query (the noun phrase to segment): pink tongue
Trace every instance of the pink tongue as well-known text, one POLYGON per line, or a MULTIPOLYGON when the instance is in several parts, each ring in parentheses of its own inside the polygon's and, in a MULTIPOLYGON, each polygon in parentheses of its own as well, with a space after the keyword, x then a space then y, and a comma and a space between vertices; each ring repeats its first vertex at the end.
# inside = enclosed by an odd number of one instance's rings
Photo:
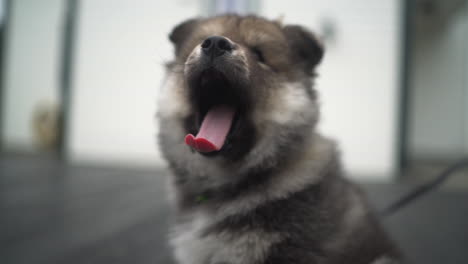
POLYGON ((220 150, 224 144, 228 133, 231 127, 235 113, 235 109, 231 107, 224 105, 219 105, 221 106, 216 106, 210 109, 206 115, 203 121, 199 132, 195 137, 191 134, 186 135, 185 139, 185 143, 200 152, 211 152, 220 150))

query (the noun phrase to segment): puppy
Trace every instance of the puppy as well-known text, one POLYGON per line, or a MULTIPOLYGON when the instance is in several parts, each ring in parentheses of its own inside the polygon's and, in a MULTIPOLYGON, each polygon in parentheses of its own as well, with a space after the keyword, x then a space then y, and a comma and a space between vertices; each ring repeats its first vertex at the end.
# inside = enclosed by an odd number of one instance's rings
POLYGON ((162 152, 172 170, 171 189, 177 217, 170 238, 179 264, 248 264, 328 263, 367 264, 397 263, 399 254, 378 223, 360 190, 342 177, 342 172, 335 144, 314 131, 319 115, 317 93, 313 88, 314 70, 323 57, 323 47, 313 34, 298 25, 285 25, 254 16, 225 15, 212 18, 188 20, 175 27, 169 37, 175 48, 175 58, 167 67, 167 77, 159 105, 158 115, 160 124, 159 140, 162 152))

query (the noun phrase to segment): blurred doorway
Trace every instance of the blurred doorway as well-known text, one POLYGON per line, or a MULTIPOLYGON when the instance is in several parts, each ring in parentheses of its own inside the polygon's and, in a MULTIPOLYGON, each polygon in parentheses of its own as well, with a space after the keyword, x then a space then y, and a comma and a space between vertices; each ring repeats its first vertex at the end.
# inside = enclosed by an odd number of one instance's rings
POLYGON ((6 152, 14 153, 51 154, 55 156, 62 153, 63 146, 64 118, 66 111, 70 78, 73 19, 73 14, 76 1, 56 0, 37 1, 33 0, 15 1, 5 0, 1 2, 7 11, 6 23, 2 23, 2 55, 1 101, 0 122, 2 150, 6 152), (4 31, 8 33, 6 37, 4 31))
POLYGON ((468 154, 468 9, 468 1, 462 0, 439 1, 435 0, 410 0, 408 27, 409 25, 408 63, 407 67, 408 73, 407 85, 408 91, 408 121, 406 129, 407 143, 405 153, 407 165, 413 173, 411 175, 425 174, 430 171, 443 167, 468 154))
MULTIPOLYGON (((0 0, 0 80, 3 80, 4 72, 4 61, 5 47, 4 43, 6 38, 6 30, 9 18, 9 1, 7 0, 0 0)), ((3 103, 2 105, 3 99, 2 94, 3 88, 3 84, 4 83, 0 82, 0 132, 4 130, 2 130, 3 121, 2 123, 3 117, 3 103)), ((3 146, 1 139, 0 142, 0 151, 2 150, 3 146)))

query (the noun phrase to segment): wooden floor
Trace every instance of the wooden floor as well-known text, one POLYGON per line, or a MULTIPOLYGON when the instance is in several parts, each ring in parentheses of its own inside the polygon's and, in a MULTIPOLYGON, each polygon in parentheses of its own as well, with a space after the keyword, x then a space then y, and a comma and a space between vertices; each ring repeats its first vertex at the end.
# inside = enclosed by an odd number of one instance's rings
MULTIPOLYGON (((7 156, 0 156, 0 264, 9 264, 62 263, 67 264, 100 263, 137 263, 168 264, 173 263, 170 250, 166 243, 170 213, 165 201, 164 186, 167 173, 163 170, 143 170, 74 166, 68 166, 50 158, 7 156)), ((451 190, 434 193, 420 200, 393 216, 383 220, 386 227, 408 256, 409 263, 468 263, 468 192, 451 190)), ((407 185, 364 185, 376 207, 381 208, 409 189, 407 185)))

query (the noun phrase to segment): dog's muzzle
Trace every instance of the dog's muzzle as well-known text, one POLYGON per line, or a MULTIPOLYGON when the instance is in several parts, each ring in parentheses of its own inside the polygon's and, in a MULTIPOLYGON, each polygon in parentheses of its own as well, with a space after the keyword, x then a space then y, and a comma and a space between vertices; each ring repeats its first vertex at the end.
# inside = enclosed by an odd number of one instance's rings
POLYGON ((215 59, 229 53, 234 50, 235 46, 229 39, 221 36, 210 36, 203 41, 201 45, 202 53, 205 58, 207 67, 200 76, 197 86, 196 97, 199 98, 197 102, 200 106, 202 118, 201 126, 199 131, 196 135, 188 134, 185 139, 185 143, 200 152, 205 153, 219 151, 225 144, 226 139, 233 125, 236 111, 237 105, 232 103, 232 97, 229 93, 232 88, 226 78, 226 76, 217 70, 215 59))

